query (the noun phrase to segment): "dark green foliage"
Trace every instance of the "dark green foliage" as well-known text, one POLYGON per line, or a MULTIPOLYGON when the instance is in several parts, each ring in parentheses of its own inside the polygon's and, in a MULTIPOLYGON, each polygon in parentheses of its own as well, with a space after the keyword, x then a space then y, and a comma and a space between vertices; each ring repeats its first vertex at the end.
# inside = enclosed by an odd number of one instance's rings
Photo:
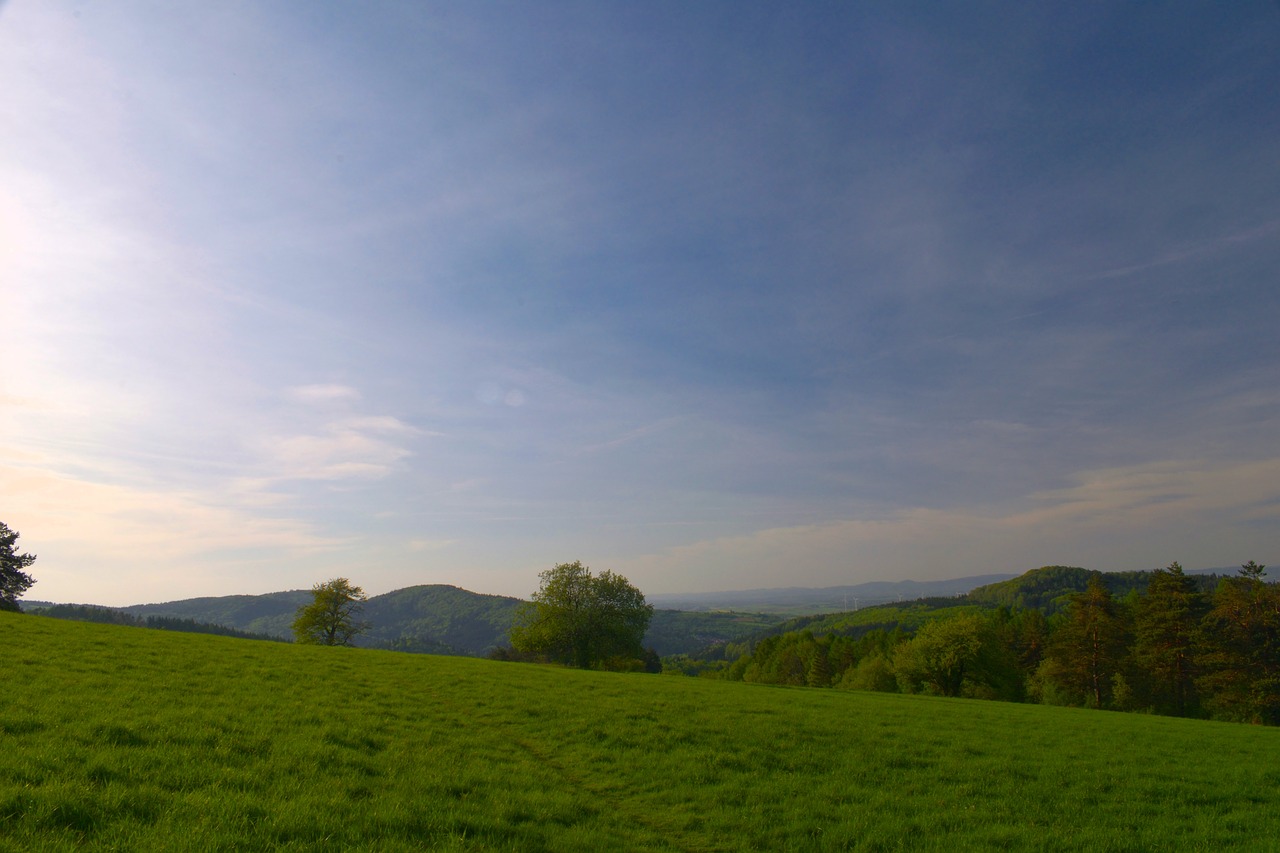
POLYGON ((1036 609, 1011 610, 1005 606, 997 611, 996 625, 1003 642, 1015 656, 1019 668, 1026 673, 1034 672, 1042 661, 1047 648, 1050 636, 1049 622, 1043 611, 1036 609))
POLYGON ((1096 578, 1114 598, 1120 598, 1135 590, 1140 592, 1145 589, 1149 576, 1147 572, 1111 572, 1103 573, 1078 567, 1058 566, 1048 566, 1030 571, 1019 577, 978 588, 970 592, 966 597, 971 603, 1009 607, 1013 609, 1037 609, 1049 616, 1066 608, 1074 595, 1086 591, 1091 580, 1096 578))
POLYGON ((357 645, 407 651, 483 655, 508 642, 508 635, 515 613, 523 602, 513 597, 479 594, 448 585, 424 585, 405 588, 372 598, 365 604, 364 617, 370 625, 369 631, 357 641, 357 645))
POLYGON ((144 620, 114 608, 108 608, 90 605, 56 604, 44 606, 31 607, 26 611, 33 614, 68 620, 125 625, 138 627, 145 625, 144 620))
POLYGON ((857 661, 855 665, 845 670, 838 684, 842 688, 856 690, 882 692, 899 692, 899 683, 890 657, 884 653, 876 651, 857 661))
POLYGON ((1074 703, 1096 708, 1110 707, 1115 678, 1120 671, 1126 648, 1126 627, 1119 608, 1099 573, 1094 573, 1089 579, 1085 591, 1070 595, 1066 613, 1054 633, 1045 658, 1037 675, 1041 682, 1050 686, 1074 703))
POLYGON ((655 609, 643 642, 663 656, 695 653, 707 659, 723 659, 726 645, 749 637, 780 623, 783 617, 754 613, 684 611, 655 609))
POLYGON ((360 587, 351 585, 347 578, 336 578, 323 583, 317 583, 313 588, 313 601, 299 609, 292 626, 296 643, 335 646, 348 646, 356 636, 368 629, 368 624, 358 619, 367 597, 360 587))
MULTIPOLYGON (((1265 568, 1250 561, 1235 578, 1221 580, 1210 602, 1203 591, 1210 576, 1188 577, 1177 563, 1153 572, 1125 573, 1117 583, 1101 573, 1054 566, 1029 572, 1025 596, 1013 581, 978 596, 986 601, 1041 600, 1053 613, 1005 604, 974 606, 971 595, 948 600, 941 607, 919 602, 792 620, 745 641, 723 645, 724 658, 732 662, 720 672, 722 678, 782 685, 913 692, 1159 713, 1280 724, 1280 586, 1264 582, 1265 568), (1063 593, 1082 579, 1081 590, 1063 593), (1127 591, 1118 601, 1112 588, 1127 591)), ((695 661, 682 659, 667 671, 708 672, 695 661)))
MULTIPOLYGON (((818 636, 808 630, 763 638, 754 645, 750 653, 738 658, 723 672, 726 679, 778 685, 821 687, 848 686, 848 674, 866 658, 876 656, 886 660, 893 650, 907 638, 901 631, 874 630, 856 638, 830 634, 818 636)), ((897 690, 896 681, 891 689, 897 690)))
POLYGON ((21 611, 17 601, 36 581, 24 570, 30 567, 36 560, 36 555, 19 553, 16 542, 21 535, 0 521, 0 610, 9 611, 21 611))
POLYGON ((418 637, 410 636, 395 639, 380 645, 373 645, 363 642, 358 638, 352 644, 365 647, 382 648, 386 650, 416 654, 453 655, 463 655, 461 651, 449 645, 418 637))
POLYGON ((150 616, 140 618, 122 610, 86 605, 75 605, 57 604, 30 609, 32 613, 53 618, 184 632, 216 635, 258 640, 283 641, 281 637, 242 631, 221 625, 198 622, 194 620, 160 616, 150 616))
POLYGON ((314 600, 310 590, 293 590, 256 595, 239 595, 196 598, 164 603, 133 605, 119 609, 136 616, 144 618, 154 616, 192 619, 199 622, 223 625, 252 633, 268 634, 285 638, 292 636, 290 627, 298 608, 314 600))
POLYGON ((1146 593, 1135 605, 1133 660, 1143 679, 1139 687, 1145 704, 1159 712, 1182 716, 1194 714, 1199 710, 1195 687, 1198 669, 1195 657, 1200 622, 1207 608, 1194 583, 1183 571, 1179 563, 1174 562, 1168 568, 1153 571, 1146 593))
POLYGON ((758 637, 808 630, 816 634, 833 633, 855 637, 878 630, 890 630, 896 627, 914 630, 934 618, 939 611, 960 608, 976 611, 984 608, 976 607, 964 596, 941 598, 927 598, 863 608, 855 611, 796 617, 780 623, 759 633, 758 637))
POLYGON ((726 668, 726 663, 722 660, 708 660, 694 657, 684 654, 677 654, 660 658, 661 672, 668 674, 698 677, 719 677, 721 672, 726 668))
POLYGON ((511 645, 519 652, 541 654, 549 660, 583 668, 631 668, 631 661, 642 661, 644 657, 642 642, 653 613, 653 607, 647 604, 642 593, 621 576, 608 571, 595 575, 579 561, 559 565, 540 574, 541 585, 530 601, 518 610, 511 631, 511 645))
POLYGON ((1201 644, 1204 650, 1198 658, 1204 673, 1197 682, 1206 706, 1218 717, 1280 726, 1280 587, 1264 582, 1265 568, 1251 561, 1243 566, 1239 576, 1222 580, 1213 598, 1212 607, 1202 622, 1201 644))

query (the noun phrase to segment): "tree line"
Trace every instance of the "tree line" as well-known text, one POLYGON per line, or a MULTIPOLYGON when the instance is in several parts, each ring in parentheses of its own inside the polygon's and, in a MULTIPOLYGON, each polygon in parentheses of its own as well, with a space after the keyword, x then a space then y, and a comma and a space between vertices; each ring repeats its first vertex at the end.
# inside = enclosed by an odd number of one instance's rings
POLYGON ((258 640, 283 641, 280 637, 264 634, 249 632, 222 625, 200 622, 193 619, 150 615, 143 618, 117 609, 90 605, 55 604, 34 609, 34 614, 61 619, 192 633, 208 634, 258 640))
POLYGON ((857 636, 803 630, 764 638, 720 673, 726 678, 753 682, 971 697, 1196 717, 1280 725, 1280 585, 1265 581, 1265 567, 1250 560, 1234 577, 1223 578, 1207 593, 1199 579, 1186 575, 1177 562, 1149 574, 1144 591, 1134 586, 1122 598, 1114 595, 1100 572, 1091 573, 1085 590, 1065 597, 1064 607, 957 606, 944 610, 912 632, 899 626, 872 629, 857 636))

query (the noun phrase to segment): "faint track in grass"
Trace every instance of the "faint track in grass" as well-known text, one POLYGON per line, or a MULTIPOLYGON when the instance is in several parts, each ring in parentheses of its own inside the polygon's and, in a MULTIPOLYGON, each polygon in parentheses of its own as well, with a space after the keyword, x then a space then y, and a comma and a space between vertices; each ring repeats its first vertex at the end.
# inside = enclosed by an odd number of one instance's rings
POLYGON ((570 767, 540 741, 514 735, 505 724, 475 717, 474 708, 460 706, 444 694, 436 694, 438 706, 448 708, 463 725, 483 726, 497 733, 496 739, 513 745, 532 758, 540 765, 551 770, 571 788, 585 793, 600 806, 600 811, 619 821, 629 821, 646 829, 653 837, 654 845, 642 847, 632 846, 631 850, 674 850, 683 853, 719 853, 741 849, 737 846, 720 844, 690 844, 672 837, 682 834, 680 829, 655 820, 653 816, 607 787, 593 783, 570 767))
POLYGON ((660 849, 678 850, 684 853, 715 853, 739 849, 729 846, 680 843, 671 837, 680 831, 656 821, 629 800, 602 786, 595 785, 568 767, 544 746, 524 738, 509 738, 510 742, 521 748, 542 765, 550 768, 567 783, 576 789, 587 793, 600 802, 604 810, 623 820, 629 820, 653 833, 662 845, 660 849))

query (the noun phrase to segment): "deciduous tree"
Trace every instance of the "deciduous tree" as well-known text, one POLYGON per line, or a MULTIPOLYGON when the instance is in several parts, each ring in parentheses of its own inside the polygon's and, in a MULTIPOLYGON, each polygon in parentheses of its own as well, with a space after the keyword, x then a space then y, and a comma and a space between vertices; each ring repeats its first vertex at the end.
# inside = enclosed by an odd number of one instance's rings
POLYGON ((900 687, 906 692, 926 692, 946 696, 969 696, 1014 699, 1021 697, 1021 682, 1012 653, 1001 645, 998 636, 986 618, 977 614, 960 615, 934 619, 924 624, 912 639, 894 650, 893 665, 900 687))
POLYGON ((326 582, 316 584, 313 588, 313 602, 298 609, 292 628, 297 643, 336 646, 346 646, 369 626, 357 618, 367 597, 360 587, 351 585, 347 578, 336 578, 326 582))
POLYGON ((0 610, 19 611, 18 599, 36 582, 25 570, 36 561, 36 555, 19 553, 16 544, 20 534, 0 521, 0 610))
POLYGON ((642 641, 653 613, 653 607, 645 602, 644 595, 623 576, 607 571, 595 575, 579 561, 558 565, 541 573, 541 587, 517 613, 511 632, 511 644, 516 651, 541 654, 551 660, 582 668, 606 666, 611 659, 626 660, 643 659, 642 641))

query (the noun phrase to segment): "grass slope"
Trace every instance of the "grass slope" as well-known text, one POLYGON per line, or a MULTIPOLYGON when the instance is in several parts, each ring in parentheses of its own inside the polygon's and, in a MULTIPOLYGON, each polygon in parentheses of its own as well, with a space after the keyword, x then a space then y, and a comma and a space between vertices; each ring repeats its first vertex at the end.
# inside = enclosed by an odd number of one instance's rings
POLYGON ((672 677, 599 673, 480 660, 261 643, 0 613, 0 850, 727 850, 855 850, 1001 848, 1037 850, 1268 849, 1280 835, 1280 730, 1199 721, 924 697, 776 688, 672 677))

